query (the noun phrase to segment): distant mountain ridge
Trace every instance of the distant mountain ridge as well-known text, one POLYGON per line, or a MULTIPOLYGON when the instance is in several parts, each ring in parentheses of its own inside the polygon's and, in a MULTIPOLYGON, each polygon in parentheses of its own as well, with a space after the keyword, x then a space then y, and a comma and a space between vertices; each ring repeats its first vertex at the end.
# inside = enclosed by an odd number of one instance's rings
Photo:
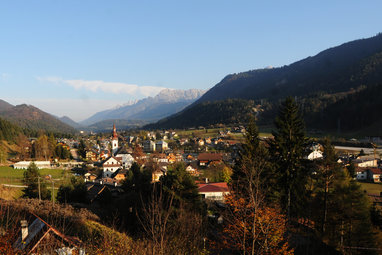
POLYGON ((58 117, 59 120, 68 125, 76 129, 78 129, 82 127, 83 126, 73 120, 67 116, 61 116, 63 117, 58 117))
POLYGON ((14 106, 2 100, 1 99, 0 106, 0 117, 22 128, 36 131, 43 130, 48 132, 59 133, 74 133, 77 131, 75 129, 59 120, 54 116, 39 109, 31 105, 22 104, 14 106))
POLYGON ((202 96, 206 92, 203 90, 194 89, 184 90, 163 89, 159 94, 154 97, 150 97, 142 99, 133 104, 129 104, 121 107, 98 112, 86 120, 80 122, 81 125, 89 126, 99 122, 112 119, 131 120, 154 121, 166 117, 183 109, 202 96))
MULTIPOLYGON (((353 41, 323 51, 312 57, 309 57, 286 66, 274 68, 259 69, 241 73, 228 75, 220 82, 208 91, 198 100, 181 112, 161 120, 156 124, 148 125, 149 128, 177 128, 196 127, 201 125, 200 120, 207 120, 211 113, 209 109, 215 103, 224 107, 223 104, 232 104, 231 99, 239 99, 248 101, 247 107, 237 109, 248 109, 247 116, 257 112, 259 123, 271 124, 277 112, 279 101, 288 96, 292 96, 296 98, 301 107, 308 124, 312 129, 317 127, 327 130, 336 130, 338 125, 343 131, 359 130, 376 122, 381 123, 382 115, 373 114, 369 112, 377 110, 371 106, 379 107, 378 98, 370 96, 370 102, 365 95, 371 95, 371 91, 378 94, 382 80, 382 33, 373 37, 353 41), (351 125, 346 121, 341 121, 342 125, 337 124, 341 118, 344 111, 337 111, 345 104, 350 106, 349 99, 353 106, 351 111, 345 110, 348 118, 353 115, 362 120, 359 125, 351 125), (194 107, 198 107, 198 111, 192 111, 194 107), (368 112, 360 111, 367 108, 368 112), (367 120, 362 118, 372 118, 367 120)), ((215 116, 209 121, 203 121, 203 125, 210 125, 232 123, 232 117, 221 118, 215 116)), ((244 101, 238 101, 241 105, 244 101)), ((241 112, 240 117, 245 113, 241 112)))

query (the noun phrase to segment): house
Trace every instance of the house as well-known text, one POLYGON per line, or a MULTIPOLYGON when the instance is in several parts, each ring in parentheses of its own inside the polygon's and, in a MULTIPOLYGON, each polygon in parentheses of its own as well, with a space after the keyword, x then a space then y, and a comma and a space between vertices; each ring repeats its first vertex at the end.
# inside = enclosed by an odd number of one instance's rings
POLYGON ((356 167, 376 167, 378 166, 377 161, 378 160, 373 157, 360 157, 352 161, 356 167))
POLYGON ((122 168, 122 163, 120 160, 120 159, 121 158, 111 157, 105 161, 102 166, 103 168, 103 177, 111 177, 117 170, 122 168))
POLYGON ((164 151, 168 149, 168 143, 163 140, 159 140, 161 141, 157 141, 156 144, 156 150, 159 151, 164 151))
POLYGON ((198 161, 200 166, 208 166, 211 164, 218 164, 222 163, 222 154, 218 153, 200 153, 198 156, 198 161))
POLYGON ((224 202, 224 196, 229 194, 229 189, 227 183, 223 182, 218 182, 220 183, 208 183, 198 184, 198 191, 199 193, 204 199, 209 200, 221 202, 224 202))
POLYGON ((150 140, 147 140, 143 142, 143 151, 146 152, 152 152, 156 151, 156 144, 155 142, 150 140))
POLYGON ((197 142, 199 146, 204 146, 205 143, 203 139, 198 139, 198 141, 197 142))
POLYGON ((21 161, 19 162, 18 162, 13 165, 14 169, 27 169, 30 165, 33 162, 36 166, 38 169, 42 169, 51 168, 51 164, 50 161, 21 161))
POLYGON ((85 173, 84 175, 85 179, 85 181, 93 181, 97 179, 97 176, 94 174, 87 172, 89 173, 85 173))
POLYGON ((313 160, 323 158, 323 153, 319 150, 313 150, 307 157, 308 160, 313 160))
POLYGON ((169 155, 167 157, 168 162, 170 163, 174 163, 178 160, 176 160, 176 156, 172 153, 169 153, 169 155))
POLYGON ((367 179, 372 182, 379 182, 377 183, 381 182, 382 172, 382 170, 378 168, 371 168, 367 169, 367 179))
POLYGON ((168 163, 168 159, 166 155, 167 154, 158 154, 153 156, 153 161, 156 162, 160 163, 161 162, 168 163))
POLYGON ((122 181, 122 180, 126 179, 128 171, 129 170, 123 169, 121 169, 117 171, 114 177, 114 181, 115 180, 118 182, 122 181))
POLYGON ((119 151, 115 157, 115 158, 120 159, 121 164, 122 162, 122 167, 125 169, 129 169, 135 161, 133 156, 132 155, 125 152, 126 151, 121 151, 120 153, 119 151))
POLYGON ((186 172, 190 174, 192 176, 199 176, 200 174, 196 167, 193 167, 191 164, 187 166, 185 170, 186 170, 186 172))
POLYGON ((98 153, 92 150, 88 150, 90 151, 86 151, 86 159, 92 161, 97 161, 98 159, 98 153))
POLYGON ((355 172, 356 174, 356 180, 358 180, 362 181, 367 180, 367 170, 363 168, 356 168, 355 172))
POLYGON ((16 240, 13 244, 13 248, 17 250, 22 254, 85 254, 85 250, 81 246, 81 242, 79 239, 65 235, 49 224, 36 215, 32 213, 33 217, 29 220, 30 224, 29 225, 28 220, 21 220, 20 223, 21 226, 20 233, 16 240))

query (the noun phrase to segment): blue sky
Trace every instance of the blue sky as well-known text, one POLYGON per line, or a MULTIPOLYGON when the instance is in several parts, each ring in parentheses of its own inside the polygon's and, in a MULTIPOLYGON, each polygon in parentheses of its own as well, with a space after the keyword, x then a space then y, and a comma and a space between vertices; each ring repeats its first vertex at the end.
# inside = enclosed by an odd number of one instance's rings
POLYGON ((192 88, 209 89, 221 80, 225 75, 268 66, 282 66, 315 54, 325 49, 356 39, 370 37, 382 31, 381 1, 240 1, 211 0, 173 1, 98 1, 94 0, 54 1, 5 0, 0 2, 0 98, 14 104, 26 103, 35 105, 43 110, 60 116, 65 115, 79 121, 100 110, 107 109, 130 100, 156 94, 163 88, 186 89, 192 88))

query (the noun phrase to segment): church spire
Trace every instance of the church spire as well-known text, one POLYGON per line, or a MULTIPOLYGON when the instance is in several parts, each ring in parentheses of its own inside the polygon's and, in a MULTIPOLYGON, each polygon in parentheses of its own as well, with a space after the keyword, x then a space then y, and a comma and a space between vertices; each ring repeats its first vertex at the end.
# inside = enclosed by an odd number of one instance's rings
POLYGON ((113 138, 117 138, 117 134, 115 125, 113 122, 113 138))

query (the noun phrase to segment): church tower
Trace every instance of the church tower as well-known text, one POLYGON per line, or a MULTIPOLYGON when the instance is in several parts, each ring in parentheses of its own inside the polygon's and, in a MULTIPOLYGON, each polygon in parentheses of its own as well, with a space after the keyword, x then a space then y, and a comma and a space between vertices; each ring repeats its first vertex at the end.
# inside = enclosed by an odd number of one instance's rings
POLYGON ((115 155, 118 149, 118 138, 116 130, 115 124, 113 124, 113 130, 112 145, 112 154, 115 155))

